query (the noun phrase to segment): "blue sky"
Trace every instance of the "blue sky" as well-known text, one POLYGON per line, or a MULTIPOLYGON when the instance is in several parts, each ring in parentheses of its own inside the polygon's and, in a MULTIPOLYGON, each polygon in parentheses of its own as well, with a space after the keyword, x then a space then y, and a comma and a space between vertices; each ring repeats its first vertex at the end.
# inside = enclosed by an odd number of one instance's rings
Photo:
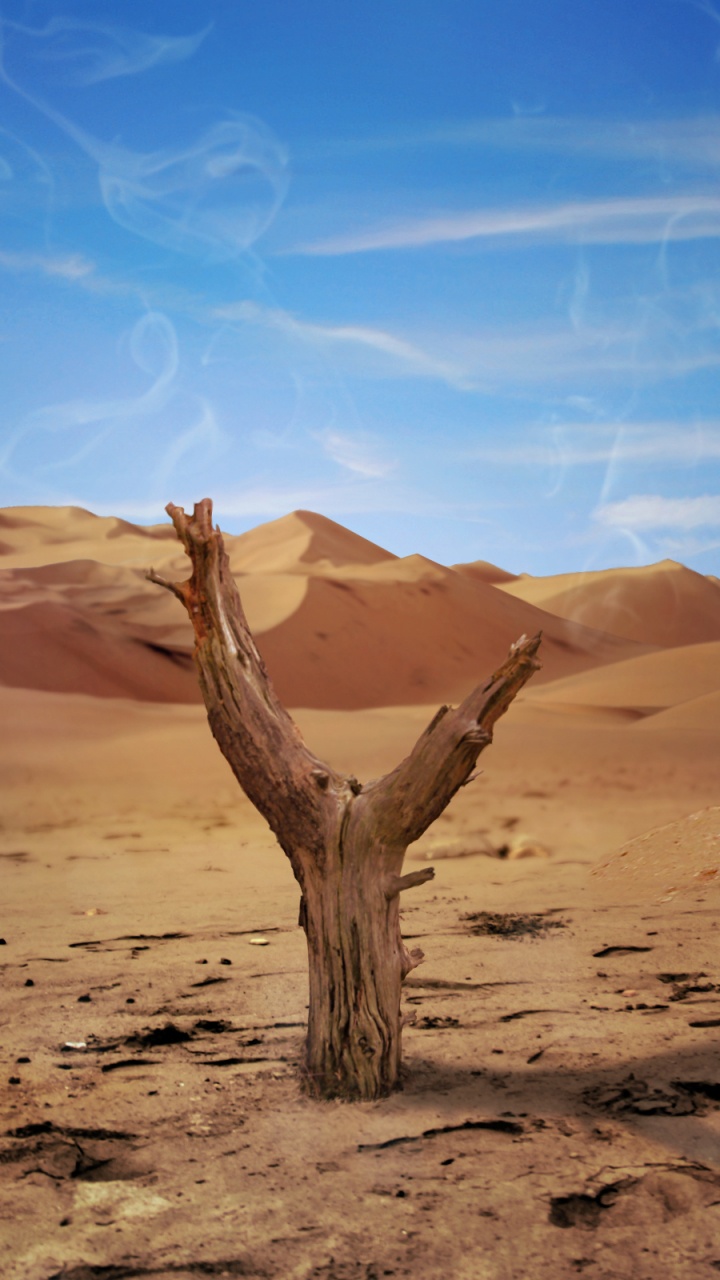
POLYGON ((72 503, 149 524, 164 519, 163 504, 213 496, 218 522, 235 533, 300 506, 320 511, 400 554, 418 551, 445 563, 486 557, 510 569, 541 574, 673 558, 715 574, 720 565, 720 12, 707 0, 429 0, 142 0, 0 0, 2 43, 0 82, 0 504, 72 503))

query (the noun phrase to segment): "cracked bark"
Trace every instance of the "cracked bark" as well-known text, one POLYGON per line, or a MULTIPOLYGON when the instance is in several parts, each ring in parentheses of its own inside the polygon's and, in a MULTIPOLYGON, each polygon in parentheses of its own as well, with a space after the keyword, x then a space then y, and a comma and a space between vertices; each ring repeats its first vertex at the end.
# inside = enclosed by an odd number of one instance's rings
POLYGON ((363 787, 354 777, 341 775, 312 754, 277 696, 250 632, 219 529, 212 527, 212 502, 208 498, 195 505, 192 518, 172 503, 166 508, 193 566, 189 580, 171 584, 150 571, 148 578, 172 591, 186 607, 195 631, 194 657, 211 730, 243 790, 267 820, 291 864, 301 890, 300 923, 306 932, 309 961, 309 1013, 304 1072, 308 1091, 315 1096, 374 1099, 398 1086, 401 1060, 401 986, 408 973, 424 959, 419 948, 409 953, 400 936, 399 893, 431 880, 433 868, 401 874, 405 850, 438 817, 460 787, 471 778, 478 755, 492 740, 492 727, 536 669, 540 635, 514 643, 505 662, 457 708, 441 707, 407 758, 392 773, 363 787))

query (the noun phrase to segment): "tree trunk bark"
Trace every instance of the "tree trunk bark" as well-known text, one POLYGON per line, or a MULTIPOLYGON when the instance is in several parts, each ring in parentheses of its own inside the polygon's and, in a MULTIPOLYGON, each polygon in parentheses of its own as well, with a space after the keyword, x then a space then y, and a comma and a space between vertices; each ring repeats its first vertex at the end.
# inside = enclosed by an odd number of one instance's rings
POLYGON ((397 900, 388 902, 373 869, 372 850, 361 845, 333 858, 334 866, 304 897, 304 925, 307 937, 309 964, 309 1010, 305 1070, 308 1090, 317 1096, 373 1099, 390 1091, 398 1079, 401 1057, 400 1001, 403 965, 397 900))
POLYGON ((299 917, 308 942, 310 994, 305 1072, 308 1090, 318 1096, 375 1098, 387 1093, 398 1083, 401 1061, 401 990, 403 979, 422 958, 420 951, 410 954, 401 940, 399 898, 401 889, 433 879, 434 870, 429 867, 403 878, 399 875, 405 851, 404 844, 388 844, 377 836, 372 803, 365 794, 348 792, 335 836, 328 843, 322 874, 307 877, 299 917))
POLYGON ((212 731, 242 788, 267 820, 288 857, 301 889, 300 923, 306 932, 309 961, 309 1012, 304 1075, 307 1089, 313 1096, 368 1100, 384 1096, 399 1084, 401 1057, 401 989, 404 978, 423 958, 421 951, 408 952, 400 935, 399 893, 434 878, 433 867, 401 874, 406 847, 419 838, 471 776, 479 753, 492 739, 492 726, 536 669, 540 635, 513 644, 506 662, 458 708, 441 707, 408 757, 392 773, 363 787, 354 777, 341 776, 309 751, 288 712, 279 702, 249 630, 219 530, 212 527, 212 503, 207 499, 195 506, 192 518, 170 503, 167 509, 194 568, 189 581, 168 583, 150 571, 149 578, 172 591, 186 607, 195 629, 195 661, 212 731))

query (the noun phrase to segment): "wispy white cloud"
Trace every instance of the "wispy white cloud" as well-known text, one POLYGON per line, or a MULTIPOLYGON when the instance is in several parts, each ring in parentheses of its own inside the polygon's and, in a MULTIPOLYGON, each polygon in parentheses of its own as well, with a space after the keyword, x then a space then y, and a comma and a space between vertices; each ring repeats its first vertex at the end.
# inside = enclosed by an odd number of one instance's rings
POLYGON ((91 401, 80 399, 57 404, 49 404, 30 414, 8 440, 0 454, 0 468, 10 461, 19 444, 33 433, 69 434, 72 439, 78 428, 84 432, 82 442, 72 453, 64 452, 59 461, 41 463, 40 471, 67 470, 86 457, 115 429, 126 424, 151 417, 168 403, 177 377, 179 363, 177 335, 167 316, 152 311, 137 321, 129 338, 128 346, 135 364, 152 377, 151 386, 139 396, 91 401))
POLYGON ((69 282, 87 281, 96 271, 96 265, 79 253, 55 256, 36 253, 4 251, 0 250, 0 267, 16 272, 38 272, 47 276, 62 279, 69 282))
POLYGON ((720 495, 705 495, 694 497, 669 498, 651 494, 632 495, 621 501, 603 505, 594 512, 594 519, 605 526, 632 531, 658 529, 690 530, 703 527, 720 526, 720 495))
POLYGON ((513 329, 445 332, 426 337, 426 342, 441 360, 444 351, 451 351, 461 378, 468 388, 496 391, 502 389, 565 384, 566 391, 581 379, 587 384, 588 380, 650 382, 676 378, 719 365, 720 357, 713 330, 686 330, 681 342, 678 333, 666 332, 667 324, 662 318, 651 323, 641 314, 625 325, 602 325, 517 327, 513 329))
MULTIPOLYGON (((199 257, 207 261, 227 261, 247 252, 273 220, 285 196, 288 180, 286 151, 263 121, 239 112, 228 112, 193 140, 177 146, 142 153, 91 134, 44 97, 45 83, 39 93, 29 89, 9 69, 7 54, 0 39, 0 80, 64 133, 96 165, 100 191, 108 214, 123 228, 166 249, 199 257)), ((133 73, 155 62, 189 56, 206 33, 190 38, 145 37, 125 30, 69 24, 60 19, 39 30, 15 24, 14 33, 39 45, 39 55, 52 61, 57 58, 53 37, 61 30, 71 36, 69 50, 71 57, 82 47, 72 41, 80 31, 98 32, 111 41, 112 49, 92 50, 90 82, 133 73)))
POLYGON ((177 252, 198 255, 209 261, 227 261, 249 250, 273 220, 285 196, 288 181, 287 155, 270 130, 259 120, 236 113, 229 114, 187 145, 143 154, 99 141, 53 116, 98 164, 100 189, 109 215, 122 227, 147 240, 177 252))
POLYGON ((385 359, 385 371, 394 369, 417 376, 437 378, 461 389, 471 389, 471 384, 462 366, 449 359, 442 359, 415 343, 382 329, 361 325, 326 325, 298 318, 283 310, 265 307, 249 300, 214 308, 211 314, 215 319, 260 324, 325 349, 346 347, 363 349, 385 359))
MULTIPOLYGON (((0 269, 18 272, 36 272, 94 294, 134 298, 148 310, 168 310, 210 327, 219 323, 260 326, 332 358, 348 373, 371 378, 407 377, 437 380, 463 392, 495 392, 504 387, 544 386, 580 378, 666 380, 720 365, 716 340, 717 320, 712 306, 707 315, 690 299, 677 299, 678 305, 696 307, 697 314, 686 321, 681 341, 662 308, 648 317, 643 313, 623 325, 545 325, 535 328, 429 330, 400 334, 375 325, 348 323, 321 323, 249 299, 209 308, 205 299, 181 288, 103 274, 83 253, 47 254, 0 250, 0 269)), ((655 446, 637 435, 625 446, 640 458, 645 450, 649 457, 655 446)), ((711 450, 714 424, 701 425, 709 435, 705 445, 711 450)), ((597 461, 585 445, 578 461, 597 461)), ((668 458, 676 457, 672 440, 665 444, 668 458)), ((535 457, 544 461, 544 445, 535 457)))
POLYGON ((3 24, 9 31, 43 42, 38 56, 46 66, 57 72, 64 83, 83 88, 106 80, 138 74, 158 65, 182 61, 192 56, 212 28, 212 23, 198 33, 188 37, 155 36, 125 28, 79 21, 66 17, 55 17, 40 29, 7 20, 3 24))
POLYGON ((204 321, 259 325, 333 355, 347 373, 368 377, 414 377, 436 379, 459 391, 493 393, 508 387, 516 390, 584 379, 654 381, 675 378, 720 365, 715 318, 696 318, 685 326, 682 342, 662 310, 649 318, 643 312, 623 325, 564 325, 464 330, 426 330, 419 334, 402 335, 368 325, 319 323, 250 301, 241 301, 205 310, 204 321))
POLYGON ((175 477, 189 466, 197 465, 199 458, 215 457, 226 442, 224 434, 219 425, 212 405, 205 399, 197 397, 198 416, 191 426, 179 431, 172 442, 166 449, 156 470, 154 479, 155 487, 159 490, 167 490, 175 481, 175 477))
POLYGON ((95 295, 135 299, 144 311, 164 310, 188 316, 201 322, 207 319, 206 300, 175 284, 170 284, 164 281, 158 282, 140 275, 136 278, 115 276, 99 271, 96 263, 80 252, 59 253, 55 254, 5 250, 0 250, 0 269, 17 273, 32 272, 95 295))
POLYGON ((410 217, 371 228, 298 245, 281 252, 309 256, 337 256, 392 249, 414 249, 459 242, 508 239, 530 243, 541 241, 567 241, 587 243, 661 243, 671 241, 720 237, 720 197, 696 194, 655 197, 642 196, 566 202, 555 205, 447 212, 419 218, 410 217))
POLYGON ((379 442, 365 433, 345 433, 333 429, 329 429, 315 437, 320 441, 327 456, 340 466, 356 474, 369 478, 385 478, 396 468, 396 462, 383 456, 379 442))
POLYGON ((615 464, 670 464, 695 465, 720 458, 720 422, 678 422, 628 425, 624 423, 613 423, 590 427, 585 423, 550 424, 532 428, 505 445, 481 444, 473 448, 470 457, 498 465, 521 466, 551 466, 560 464, 567 467, 615 464))
POLYGON ((717 535, 713 537, 701 537, 690 534, 683 536, 665 536, 657 541, 666 556, 686 563, 691 559, 717 550, 720 546, 720 539, 717 535))
POLYGON ((584 158, 634 162, 638 161, 677 166, 685 170, 716 168, 720 154, 720 115, 713 114, 647 119, 635 119, 552 116, 539 112, 516 112, 511 116, 473 119, 442 123, 412 131, 407 130, 373 137, 324 141, 311 154, 320 153, 326 157, 416 149, 479 149, 576 155, 584 158))
POLYGON ((179 363, 178 345, 174 327, 165 315, 149 312, 134 325, 128 344, 131 356, 138 367, 153 378, 151 385, 140 395, 121 398, 115 397, 99 400, 78 399, 47 405, 30 413, 4 441, 0 453, 0 472, 11 473, 16 454, 31 441, 35 441, 33 473, 39 475, 70 469, 93 453, 111 435, 150 418, 165 407, 173 394, 179 363), (69 442, 59 457, 48 456, 47 444, 43 436, 64 435, 69 442))
POLYGON ((460 389, 471 390, 471 383, 465 371, 457 364, 432 354, 426 349, 386 330, 360 325, 322 325, 304 322, 300 326, 295 322, 296 332, 301 332, 304 338, 322 345, 354 347, 364 349, 388 360, 389 367, 395 366, 416 376, 436 378, 460 389))

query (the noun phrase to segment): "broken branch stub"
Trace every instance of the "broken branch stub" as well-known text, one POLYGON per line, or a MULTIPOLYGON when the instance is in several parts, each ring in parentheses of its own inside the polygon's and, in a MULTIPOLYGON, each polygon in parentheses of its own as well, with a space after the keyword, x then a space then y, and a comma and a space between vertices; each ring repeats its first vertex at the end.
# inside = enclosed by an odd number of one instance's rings
POLYGON ((392 773, 364 787, 352 776, 341 775, 310 752, 287 710, 278 699, 250 632, 219 529, 212 526, 212 502, 207 498, 195 506, 192 518, 172 503, 166 507, 193 567, 189 580, 171 584, 150 571, 149 578, 173 592, 187 609, 195 632, 194 658, 212 732, 243 790, 267 820, 290 861, 302 892, 300 918, 308 943, 310 995, 304 1076, 309 1092, 317 1096, 373 1099, 384 1095, 398 1084, 401 1055, 401 982, 424 957, 418 949, 408 952, 400 936, 399 897, 402 891, 426 883, 435 875, 431 867, 401 875, 406 848, 439 816, 457 790, 471 777, 478 755, 492 739, 493 725, 536 669, 540 636, 518 641, 501 667, 457 708, 442 706, 409 755, 392 773))

